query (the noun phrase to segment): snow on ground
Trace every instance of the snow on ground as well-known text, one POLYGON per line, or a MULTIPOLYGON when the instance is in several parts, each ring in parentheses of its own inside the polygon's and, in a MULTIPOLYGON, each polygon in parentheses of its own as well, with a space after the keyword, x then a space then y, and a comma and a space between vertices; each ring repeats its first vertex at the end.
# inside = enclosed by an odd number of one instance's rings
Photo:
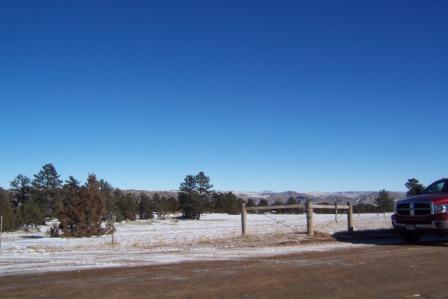
MULTIPOLYGON (((248 236, 241 238, 241 215, 211 214, 204 214, 200 221, 169 218, 165 220, 154 220, 116 223, 115 244, 111 245, 111 235, 88 238, 49 238, 49 225, 41 227, 40 232, 30 233, 23 232, 3 233, 0 255, 0 275, 54 271, 76 270, 90 268, 147 265, 199 260, 215 260, 232 259, 334 249, 358 246, 353 244, 332 242, 303 245, 298 245, 297 240, 305 238, 306 224, 305 215, 283 214, 248 214, 248 236), (283 246, 276 246, 275 240, 285 240, 283 246)), ((354 222, 355 230, 391 228, 390 214, 354 214, 354 222)), ((336 224, 333 214, 314 214, 315 231, 330 233, 347 230, 346 215, 340 215, 336 224)))

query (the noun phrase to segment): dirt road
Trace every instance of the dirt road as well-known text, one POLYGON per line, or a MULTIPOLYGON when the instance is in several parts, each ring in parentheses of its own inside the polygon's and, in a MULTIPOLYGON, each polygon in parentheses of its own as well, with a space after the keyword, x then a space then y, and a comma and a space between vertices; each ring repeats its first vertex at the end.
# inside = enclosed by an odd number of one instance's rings
POLYGON ((448 298, 448 243, 443 243, 422 245, 386 245, 315 253, 311 253, 236 261, 200 262, 131 268, 90 270, 84 271, 0 277, 0 298, 448 298))

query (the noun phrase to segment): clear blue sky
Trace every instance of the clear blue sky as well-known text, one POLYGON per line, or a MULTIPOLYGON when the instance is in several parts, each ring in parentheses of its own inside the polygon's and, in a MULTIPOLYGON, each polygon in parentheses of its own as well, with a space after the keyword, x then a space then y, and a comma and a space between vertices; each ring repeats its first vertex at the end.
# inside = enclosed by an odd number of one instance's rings
POLYGON ((0 6, 0 186, 8 187, 11 179, 20 172, 30 176, 45 163, 52 162, 64 179, 70 174, 84 181, 89 171, 121 188, 158 189, 175 189, 186 174, 204 170, 219 190, 329 191, 352 190, 402 190, 407 178, 416 177, 426 184, 448 174, 448 137, 446 133, 448 108, 448 1, 304 1, 1 1, 0 6))

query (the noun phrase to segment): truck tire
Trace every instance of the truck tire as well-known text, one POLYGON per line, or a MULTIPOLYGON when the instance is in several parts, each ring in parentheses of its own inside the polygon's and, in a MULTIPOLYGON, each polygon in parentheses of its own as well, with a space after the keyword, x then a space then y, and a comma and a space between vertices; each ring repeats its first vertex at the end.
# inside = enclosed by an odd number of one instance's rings
POLYGON ((420 237, 420 236, 418 233, 414 232, 400 232, 400 237, 405 243, 409 243, 413 244, 417 243, 420 237))

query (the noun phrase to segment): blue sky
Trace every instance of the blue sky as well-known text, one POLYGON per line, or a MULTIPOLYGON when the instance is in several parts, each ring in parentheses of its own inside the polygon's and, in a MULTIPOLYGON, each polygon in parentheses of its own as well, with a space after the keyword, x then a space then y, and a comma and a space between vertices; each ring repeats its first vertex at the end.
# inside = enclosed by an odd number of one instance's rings
POLYGON ((44 163, 53 162, 64 179, 71 174, 83 181, 91 171, 120 188, 156 189, 175 189, 186 174, 204 171, 211 177, 216 189, 225 190, 324 191, 402 189, 407 178, 416 177, 427 184, 448 174, 448 138, 445 132, 448 105, 448 1, 318 1, 1 1, 0 6, 0 186, 8 187, 11 179, 20 172, 32 176, 44 163))

